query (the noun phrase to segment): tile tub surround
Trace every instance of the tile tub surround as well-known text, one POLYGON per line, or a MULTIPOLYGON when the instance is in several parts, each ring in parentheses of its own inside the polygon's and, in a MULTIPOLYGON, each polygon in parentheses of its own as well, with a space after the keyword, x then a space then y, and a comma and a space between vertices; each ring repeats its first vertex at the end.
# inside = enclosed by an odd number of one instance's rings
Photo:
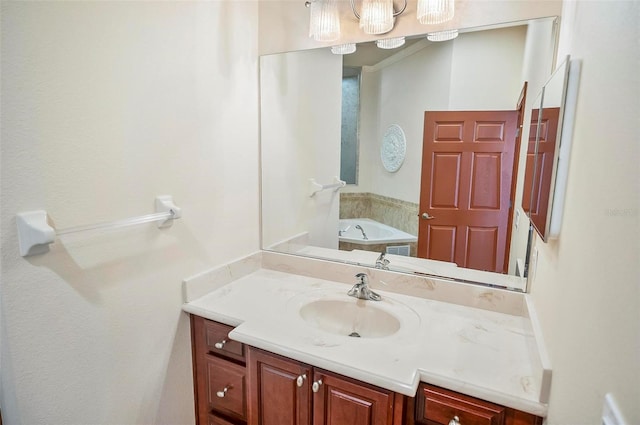
POLYGON ((417 242, 405 243, 394 243, 382 244, 366 245, 355 243, 345 242, 339 241, 339 250, 348 251, 359 250, 363 250, 377 253, 386 252, 387 247, 400 246, 404 246, 409 245, 410 257, 416 257, 417 253, 417 242))
POLYGON ((410 396, 414 396, 419 380, 541 416, 546 414, 545 396, 548 392, 550 373, 548 365, 542 366, 539 354, 539 344, 527 308, 526 295, 497 289, 477 287, 434 279, 407 276, 391 272, 273 253, 261 252, 262 268, 216 288, 207 294, 183 305, 185 311, 237 327, 229 336, 244 343, 410 396), (354 271, 369 273, 372 286, 389 302, 400 302, 420 315, 419 326, 408 333, 399 332, 387 338, 358 339, 329 334, 311 327, 298 316, 296 302, 313 290, 347 291, 354 282, 354 271))
POLYGON ((342 191, 340 194, 340 205, 339 218, 369 218, 414 235, 418 235, 418 221, 419 205, 415 203, 409 202, 372 193, 351 193, 342 191))

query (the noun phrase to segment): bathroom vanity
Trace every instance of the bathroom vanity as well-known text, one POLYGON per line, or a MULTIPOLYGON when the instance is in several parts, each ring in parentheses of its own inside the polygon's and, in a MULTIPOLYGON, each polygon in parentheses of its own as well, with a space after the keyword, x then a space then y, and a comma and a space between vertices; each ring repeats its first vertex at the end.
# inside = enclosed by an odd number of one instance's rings
POLYGON ((430 424, 456 425, 461 424, 538 425, 546 414, 546 403, 551 369, 545 364, 541 341, 534 331, 535 316, 529 314, 525 294, 490 288, 404 275, 391 272, 265 252, 260 252, 250 259, 215 269, 185 281, 185 303, 182 309, 191 314, 195 395, 198 424, 369 424, 373 425, 430 424), (367 272, 373 289, 383 297, 381 301, 363 301, 346 295, 356 281, 354 272, 367 272), (349 336, 354 331, 361 337, 349 336))

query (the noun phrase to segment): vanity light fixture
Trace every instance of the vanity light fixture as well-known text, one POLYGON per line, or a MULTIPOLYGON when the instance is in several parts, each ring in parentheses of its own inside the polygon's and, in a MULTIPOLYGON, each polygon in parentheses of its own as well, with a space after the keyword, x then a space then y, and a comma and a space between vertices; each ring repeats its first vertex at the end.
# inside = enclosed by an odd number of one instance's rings
POLYGON ((405 37, 403 36, 401 37, 397 37, 393 38, 383 39, 376 40, 376 44, 378 48, 385 49, 394 49, 401 46, 405 44, 405 37))
POLYGON ((437 32, 427 34, 427 40, 435 42, 446 41, 454 39, 459 35, 458 29, 452 29, 450 30, 445 30, 437 32))
POLYGON ((310 16, 309 37, 321 42, 329 42, 338 40, 340 36, 340 22, 337 4, 337 0, 313 0, 305 2, 305 5, 310 8, 310 16))
POLYGON ((356 10, 354 0, 350 0, 351 7, 354 14, 359 20, 359 27, 367 34, 371 34, 375 35, 387 33, 393 29, 395 17, 403 13, 407 5, 407 0, 404 1, 404 5, 397 13, 394 9, 393 0, 362 0, 361 15, 356 10))
POLYGON ((338 54, 342 55, 354 53, 356 51, 356 47, 355 43, 346 43, 348 44, 344 44, 331 47, 331 52, 334 54, 338 54))
MULTIPOLYGON (((359 27, 367 34, 377 35, 387 33, 393 29, 396 16, 400 15, 406 10, 408 0, 404 0, 404 4, 399 10, 395 10, 393 0, 361 0, 361 9, 359 14, 356 9, 355 0, 349 0, 352 12, 359 21, 359 27)), ((338 40, 341 35, 340 30, 340 15, 338 9, 338 0, 308 0, 304 3, 310 10, 310 16, 309 37, 321 42, 329 42, 338 40)), ((417 17, 420 23, 427 25, 440 24, 454 18, 454 0, 418 0, 417 9, 417 17)), ((381 48, 393 48, 401 46, 404 42, 403 36, 385 40, 378 40, 377 45, 381 48)), ((428 35, 435 37, 432 41, 443 41, 457 37, 457 30, 448 30, 428 35), (445 38, 445 33, 449 33, 449 38, 445 38)), ((333 52, 339 54, 347 54, 341 53, 333 52)))
POLYGON ((444 23, 454 18, 454 0, 418 0, 417 9, 417 18, 421 24, 430 25, 444 23))

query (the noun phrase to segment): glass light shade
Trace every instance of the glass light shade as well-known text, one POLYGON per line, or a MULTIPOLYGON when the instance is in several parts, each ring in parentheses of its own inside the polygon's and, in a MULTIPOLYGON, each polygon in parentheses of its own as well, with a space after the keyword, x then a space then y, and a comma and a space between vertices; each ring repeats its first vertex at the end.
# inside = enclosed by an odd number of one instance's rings
POLYGON ((393 27, 394 20, 393 13, 393 0, 363 0, 362 4, 362 8, 360 16, 359 26, 366 34, 382 34, 390 31, 393 27))
POLYGON ((417 9, 417 17, 420 23, 429 25, 442 23, 453 19, 454 15, 454 0, 418 0, 417 9))
POLYGON ((334 54, 338 54, 342 55, 354 53, 356 50, 356 45, 353 43, 347 43, 349 44, 344 44, 331 47, 331 52, 334 54))
POLYGON ((321 42, 328 42, 337 40, 340 36, 340 25, 338 9, 336 0, 312 0, 310 6, 310 18, 309 37, 321 42))
POLYGON ((398 37, 394 38, 382 39, 376 41, 376 44, 378 48, 385 49, 393 49, 401 46, 405 44, 405 37, 398 37))
POLYGON ((457 29, 453 29, 449 30, 446 30, 427 34, 427 40, 437 42, 440 41, 446 41, 454 39, 458 36, 459 33, 457 29))

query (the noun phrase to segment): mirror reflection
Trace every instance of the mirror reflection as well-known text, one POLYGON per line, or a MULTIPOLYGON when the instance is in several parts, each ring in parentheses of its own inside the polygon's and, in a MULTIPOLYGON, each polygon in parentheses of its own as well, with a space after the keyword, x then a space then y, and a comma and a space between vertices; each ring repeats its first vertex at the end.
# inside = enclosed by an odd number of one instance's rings
MULTIPOLYGON (((328 48, 262 56, 261 65, 262 225, 264 249, 380 267, 403 272, 431 274, 463 280, 522 289, 522 281, 510 277, 523 269, 529 227, 523 216, 516 220, 513 205, 520 205, 524 167, 519 171, 518 141, 525 108, 517 109, 524 83, 533 75, 547 74, 553 56, 554 22, 550 19, 463 32, 454 41, 435 43, 419 37, 407 43, 404 49, 391 51, 381 59, 369 42, 359 46, 354 56, 333 55, 328 48), (344 67, 360 69, 360 91, 355 143, 357 183, 341 188, 333 184, 341 175, 341 143, 344 124, 342 86, 344 67), (385 168, 382 147, 391 126, 401 127, 405 142, 406 155, 396 170, 385 168), (501 223, 488 225, 485 217, 474 224, 456 223, 461 209, 474 214, 483 209, 501 213, 501 223), (316 192, 309 189, 311 180, 330 188, 316 192), (508 119, 493 116, 496 111, 511 111, 508 119), (496 150, 496 145, 507 145, 506 151, 496 150), (469 111, 482 115, 467 119, 469 111), (489 268, 483 263, 492 263, 496 268, 489 268), (471 152, 467 145, 479 148, 471 152)), ((392 153, 398 144, 397 137, 391 141, 392 153)))
POLYGON ((523 201, 523 208, 529 217, 532 225, 545 243, 549 237, 549 228, 551 217, 555 178, 557 167, 557 160, 560 143, 562 122, 562 116, 569 62, 566 58, 554 72, 542 89, 536 100, 538 106, 534 106, 531 113, 531 127, 527 155, 523 201))

